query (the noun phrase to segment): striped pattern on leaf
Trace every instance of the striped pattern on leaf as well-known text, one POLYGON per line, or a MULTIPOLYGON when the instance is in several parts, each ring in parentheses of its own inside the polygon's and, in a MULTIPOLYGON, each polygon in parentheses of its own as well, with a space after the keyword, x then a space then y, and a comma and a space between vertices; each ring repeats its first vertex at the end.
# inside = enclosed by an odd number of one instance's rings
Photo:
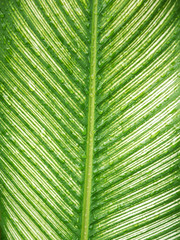
POLYGON ((178 131, 178 86, 179 50, 178 41, 179 27, 178 12, 180 8, 178 0, 123 0, 30 0, 0 0, 0 49, 1 61, 0 76, 1 140, 0 171, 1 196, 0 194, 2 239, 14 240, 39 239, 85 240, 89 239, 96 240, 146 240, 153 239, 160 240, 179 239, 180 235, 178 228, 179 221, 178 206, 179 180, 178 175, 179 167, 178 152, 179 148, 178 131), (92 166, 90 159, 91 150, 93 151, 92 166), (90 204, 90 210, 86 205, 90 204))

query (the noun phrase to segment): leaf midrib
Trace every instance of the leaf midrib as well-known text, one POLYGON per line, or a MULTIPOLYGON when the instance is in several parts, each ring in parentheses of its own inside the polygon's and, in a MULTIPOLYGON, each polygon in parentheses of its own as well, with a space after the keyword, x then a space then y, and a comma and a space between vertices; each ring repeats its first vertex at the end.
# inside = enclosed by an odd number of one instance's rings
POLYGON ((87 134, 86 155, 85 177, 84 188, 84 196, 83 201, 82 218, 81 239, 82 240, 87 240, 88 238, 89 227, 90 211, 91 196, 92 180, 93 159, 94 143, 94 129, 95 107, 95 94, 96 72, 96 65, 97 43, 97 10, 98 0, 93 0, 92 11, 92 17, 91 34, 90 59, 90 73, 89 90, 88 111, 88 119, 87 134))

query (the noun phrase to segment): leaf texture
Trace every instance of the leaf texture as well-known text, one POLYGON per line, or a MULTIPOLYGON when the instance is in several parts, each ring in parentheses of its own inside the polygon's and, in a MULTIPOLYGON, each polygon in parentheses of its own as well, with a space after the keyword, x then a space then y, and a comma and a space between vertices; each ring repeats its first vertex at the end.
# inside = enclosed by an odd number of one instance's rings
POLYGON ((179 223, 179 178, 178 101, 179 89, 178 79, 179 57, 179 24, 178 13, 180 9, 178 0, 26 0, 0 0, 1 59, 0 82, 1 100, 1 141, 0 170, 1 196, 0 194, 2 239, 15 240, 37 239, 88 240, 131 240, 173 240, 180 238, 179 223))

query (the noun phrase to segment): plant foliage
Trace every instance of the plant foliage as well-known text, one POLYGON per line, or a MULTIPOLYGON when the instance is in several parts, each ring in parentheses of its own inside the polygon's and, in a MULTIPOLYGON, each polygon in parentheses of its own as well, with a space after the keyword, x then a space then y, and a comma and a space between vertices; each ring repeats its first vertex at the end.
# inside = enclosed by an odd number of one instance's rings
POLYGON ((60 240, 111 240, 167 240, 180 239, 178 224, 179 220, 178 209, 178 123, 178 44, 179 24, 178 13, 180 9, 178 0, 0 0, 0 44, 1 65, 0 76, 1 140, 0 170, 1 196, 1 226, 3 239, 14 240, 60 240))

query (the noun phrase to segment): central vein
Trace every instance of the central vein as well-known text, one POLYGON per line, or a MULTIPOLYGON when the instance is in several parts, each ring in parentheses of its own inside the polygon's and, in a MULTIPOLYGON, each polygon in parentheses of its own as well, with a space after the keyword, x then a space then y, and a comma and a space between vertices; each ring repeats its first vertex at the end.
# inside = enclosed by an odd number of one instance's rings
POLYGON ((98 0, 93 0, 92 14, 91 45, 90 71, 89 93, 88 114, 88 119, 87 138, 86 159, 85 175, 84 192, 83 206, 82 215, 82 223, 81 236, 81 240, 88 240, 89 223, 90 215, 91 194, 92 182, 93 159, 94 137, 94 129, 95 107, 95 92, 96 70, 96 64, 97 42, 97 10, 98 0))

